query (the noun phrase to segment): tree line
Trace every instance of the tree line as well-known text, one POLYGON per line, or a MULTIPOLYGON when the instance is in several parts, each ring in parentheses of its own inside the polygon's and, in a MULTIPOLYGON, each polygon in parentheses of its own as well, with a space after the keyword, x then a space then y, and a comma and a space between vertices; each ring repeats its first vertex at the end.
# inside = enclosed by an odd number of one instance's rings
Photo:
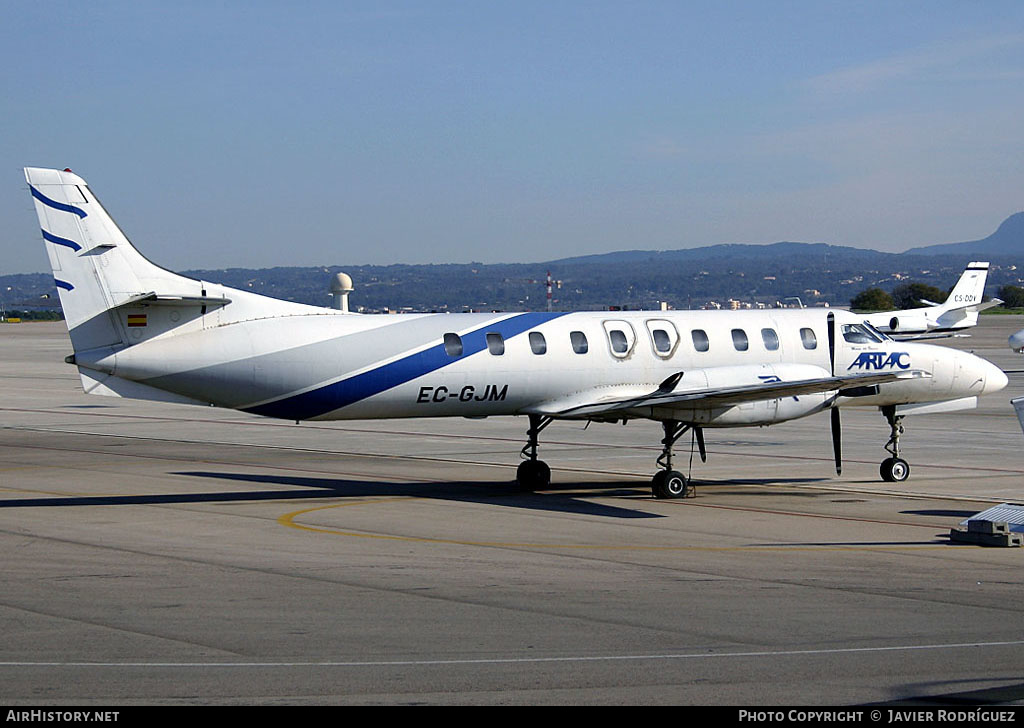
MULTIPOLYGON (((894 288, 891 294, 880 288, 875 287, 864 290, 850 300, 851 309, 857 311, 876 311, 899 310, 928 306, 924 301, 942 304, 950 293, 933 286, 921 283, 907 283, 894 288)), ((1006 284, 998 288, 997 297, 1002 300, 1004 308, 1024 308, 1024 287, 1006 284)))

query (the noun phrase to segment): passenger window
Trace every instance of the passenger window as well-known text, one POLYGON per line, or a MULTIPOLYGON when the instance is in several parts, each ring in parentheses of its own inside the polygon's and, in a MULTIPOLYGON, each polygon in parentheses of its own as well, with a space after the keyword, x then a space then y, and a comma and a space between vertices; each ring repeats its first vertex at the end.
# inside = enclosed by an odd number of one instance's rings
POLYGON ((650 335, 655 354, 661 358, 667 358, 671 356, 677 345, 679 337, 676 328, 671 322, 666 320, 655 319, 646 321, 646 325, 650 335))
POLYGON ((486 341, 489 352, 493 355, 498 356, 504 355, 505 347, 502 335, 499 333, 492 333, 486 333, 486 341))
POLYGON ((695 350, 699 352, 707 352, 709 349, 709 338, 704 330, 697 329, 692 331, 691 334, 695 350))
POLYGON ((602 322, 607 336, 611 354, 615 357, 621 359, 627 358, 632 351, 634 346, 636 337, 632 326, 627 322, 619 320, 610 320, 602 322))
POLYGON ((529 333, 529 342, 533 353, 537 355, 542 355, 546 353, 546 339, 542 333, 534 331, 529 333))
POLYGON ((809 328, 801 328, 800 332, 803 345, 805 349, 812 350, 817 348, 817 340, 813 330, 809 328))
POLYGON ((763 328, 761 331, 763 342, 766 350, 773 351, 778 350, 780 345, 779 338, 776 331, 771 328, 763 328))
POLYGON ((586 354, 588 350, 588 342, 584 333, 579 331, 574 331, 570 333, 570 339, 574 352, 578 354, 586 354))
POLYGON ((734 347, 738 351, 747 351, 749 348, 749 343, 748 338, 744 330, 740 329, 732 329, 731 333, 734 347))
POLYGON ((446 333, 444 336, 444 347, 447 354, 452 357, 460 357, 463 353, 463 344, 460 336, 453 333, 446 333))

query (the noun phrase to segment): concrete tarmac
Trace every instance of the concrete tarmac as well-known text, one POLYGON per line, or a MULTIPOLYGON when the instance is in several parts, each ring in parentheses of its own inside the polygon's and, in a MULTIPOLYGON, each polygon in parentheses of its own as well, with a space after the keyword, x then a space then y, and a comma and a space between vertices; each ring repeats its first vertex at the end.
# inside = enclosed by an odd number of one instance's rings
POLYGON ((941 344, 973 349, 1009 372, 1010 386, 967 412, 907 417, 903 448, 914 472, 905 484, 882 483, 877 474, 889 428, 877 410, 843 412, 845 467, 841 477, 834 472, 827 414, 767 428, 708 431, 706 465, 681 441, 675 462, 698 482, 696 498, 660 502, 649 493, 662 431, 656 423, 617 425, 552 424, 541 436, 541 455, 553 468, 553 486, 540 494, 519 494, 512 485, 527 425, 525 418, 385 421, 295 425, 222 410, 85 396, 74 368, 62 362, 71 349, 63 324, 0 324, 0 551, 4 559, 0 615, 0 702, 15 705, 245 704, 595 704, 824 705, 937 701, 995 704, 1024 702, 1024 549, 952 545, 947 532, 964 518, 998 502, 1024 502, 1024 436, 1008 400, 1024 394, 1024 359, 1008 350, 1006 337, 1024 327, 1024 317, 987 316, 971 337, 941 344))

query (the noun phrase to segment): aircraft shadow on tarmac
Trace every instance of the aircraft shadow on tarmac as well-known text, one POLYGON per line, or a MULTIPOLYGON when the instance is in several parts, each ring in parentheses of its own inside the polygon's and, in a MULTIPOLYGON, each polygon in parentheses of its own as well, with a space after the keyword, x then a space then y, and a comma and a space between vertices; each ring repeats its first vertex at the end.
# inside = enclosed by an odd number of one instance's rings
POLYGON ((542 493, 524 493, 513 484, 497 484, 473 482, 433 482, 419 483, 370 481, 278 475, 190 471, 182 471, 170 475, 268 485, 288 486, 286 490, 229 491, 191 493, 50 497, 0 500, 0 508, 105 506, 131 505, 320 499, 327 497, 354 498, 400 496, 460 502, 483 503, 520 509, 570 513, 624 519, 664 518, 664 514, 652 513, 583 500, 589 496, 612 496, 633 497, 651 494, 647 486, 632 488, 608 488, 605 484, 583 483, 567 484, 560 487, 572 493, 551 492, 551 488, 542 493))
MULTIPOLYGON (((400 496, 472 503, 482 503, 525 510, 570 513, 622 519, 663 518, 667 515, 588 501, 592 497, 620 497, 646 501, 652 497, 647 483, 630 486, 616 486, 605 483, 582 482, 551 484, 541 493, 522 492, 514 483, 449 482, 396 482, 276 475, 261 473, 234 473, 199 471, 179 471, 169 475, 268 485, 288 486, 287 490, 229 491, 190 493, 47 497, 0 500, 0 508, 106 506, 190 503, 319 499, 326 497, 350 498, 400 496)), ((715 491, 717 495, 820 497, 830 494, 785 489, 787 485, 810 484, 826 480, 822 478, 800 478, 781 481, 777 479, 751 479, 695 482, 696 487, 759 485, 780 486, 763 490, 715 491)))
POLYGON ((949 687, 951 683, 925 683, 915 686, 911 696, 875 703, 867 704, 871 706, 883 706, 898 707, 939 705, 950 706, 972 706, 1015 705, 1024 699, 1024 683, 1017 682, 1020 677, 990 678, 956 681, 968 688, 971 682, 989 683, 1007 680, 1009 684, 1001 686, 936 694, 921 693, 928 688, 935 686, 949 687))

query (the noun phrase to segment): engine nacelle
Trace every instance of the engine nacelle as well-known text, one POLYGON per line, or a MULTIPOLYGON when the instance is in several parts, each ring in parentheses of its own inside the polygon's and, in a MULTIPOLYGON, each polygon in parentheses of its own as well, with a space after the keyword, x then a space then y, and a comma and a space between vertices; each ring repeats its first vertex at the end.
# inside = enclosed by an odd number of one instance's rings
POLYGON ((898 316, 892 317, 889 322, 889 330, 894 333, 911 333, 928 331, 935 325, 929 321, 926 316, 902 313, 898 316))
MULTIPOLYGON (((814 392, 809 394, 774 396, 766 393, 764 399, 717 407, 713 401, 698 407, 684 403, 673 407, 653 408, 656 418, 676 419, 709 427, 753 426, 769 425, 810 415, 822 411, 833 401, 832 393, 814 392)), ((719 367, 687 371, 686 377, 702 372, 708 389, 733 387, 747 385, 767 385, 816 379, 830 376, 828 371, 816 365, 791 363, 776 363, 769 365, 746 365, 719 367)), ((675 391, 684 392, 678 385, 675 391)))
POLYGON ((1024 353, 1024 328, 1009 337, 1008 342, 1011 349, 1018 353, 1024 353))

